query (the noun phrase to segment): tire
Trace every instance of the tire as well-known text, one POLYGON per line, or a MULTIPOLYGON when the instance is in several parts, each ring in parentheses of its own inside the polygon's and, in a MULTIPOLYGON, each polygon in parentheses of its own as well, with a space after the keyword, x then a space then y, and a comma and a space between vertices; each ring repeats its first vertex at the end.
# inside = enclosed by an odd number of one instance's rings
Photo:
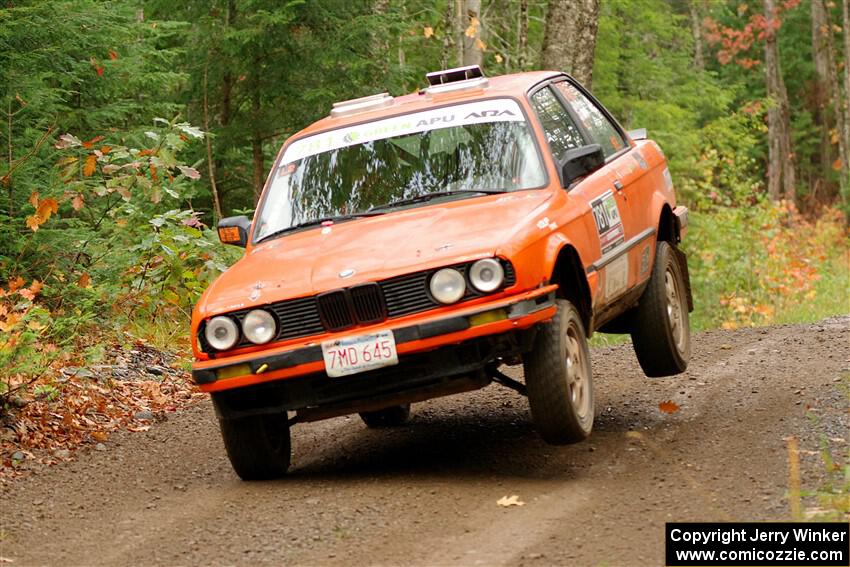
POLYGON ((288 417, 286 413, 244 417, 235 419, 219 419, 220 429, 231 465, 240 478, 245 481, 274 479, 284 476, 290 466, 291 444, 288 417))
POLYGON ((591 432, 594 418, 594 402, 592 376, 588 347, 584 327, 576 308, 567 300, 557 300, 557 313, 553 320, 540 326, 532 351, 524 357, 524 371, 533 424, 543 439, 549 444, 561 445, 579 442, 587 438, 591 432))
POLYGON ((390 407, 375 411, 367 412, 362 412, 359 414, 364 423, 370 428, 380 428, 398 426, 407 422, 410 415, 410 404, 404 404, 390 407))
POLYGON ((641 367, 648 377, 662 377, 683 373, 688 366, 691 350, 688 306, 683 272, 670 244, 662 241, 657 243, 655 261, 649 282, 641 297, 633 315, 631 334, 634 349, 641 367))

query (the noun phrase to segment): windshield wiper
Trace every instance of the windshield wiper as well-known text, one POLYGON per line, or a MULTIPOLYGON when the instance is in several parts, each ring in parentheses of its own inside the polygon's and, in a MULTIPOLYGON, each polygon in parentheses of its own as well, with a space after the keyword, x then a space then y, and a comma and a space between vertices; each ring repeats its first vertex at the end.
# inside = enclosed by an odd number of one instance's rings
POLYGON ((312 227, 319 226, 326 222, 337 222, 357 219, 360 218, 378 216, 384 214, 380 212, 374 212, 370 210, 365 212, 333 216, 326 216, 296 224, 273 232, 263 237, 256 241, 257 244, 264 241, 298 230, 312 227))
POLYGON ((367 212, 381 211, 383 210, 429 201, 436 197, 441 197, 465 194, 470 195, 478 194, 485 195, 505 193, 501 190, 456 190, 454 191, 441 191, 429 193, 406 199, 396 201, 383 205, 372 207, 367 212))

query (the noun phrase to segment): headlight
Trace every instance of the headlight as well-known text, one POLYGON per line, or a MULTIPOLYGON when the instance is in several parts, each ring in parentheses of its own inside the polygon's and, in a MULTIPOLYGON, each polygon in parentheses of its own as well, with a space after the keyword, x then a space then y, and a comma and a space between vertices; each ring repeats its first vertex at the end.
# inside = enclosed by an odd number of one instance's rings
POLYGON ((489 258, 475 262, 471 267, 469 271, 469 278, 472 285, 479 291, 486 293, 493 292, 501 286, 504 280, 504 270, 500 262, 495 259, 489 258))
POLYGON ((274 338, 277 330, 274 318, 268 311, 257 309, 249 312, 242 321, 242 329, 243 333, 248 340, 256 344, 263 344, 268 342, 274 338))
POLYGON ((443 304, 450 304, 458 301, 464 296, 466 289, 466 284, 463 276, 459 271, 450 268, 446 268, 438 271, 433 275, 430 281, 430 290, 433 297, 443 304))
POLYGON ((239 336, 239 330, 235 321, 229 317, 223 316, 217 316, 212 319, 206 324, 205 331, 205 337, 210 346, 217 350, 227 350, 233 347, 237 343, 239 336))

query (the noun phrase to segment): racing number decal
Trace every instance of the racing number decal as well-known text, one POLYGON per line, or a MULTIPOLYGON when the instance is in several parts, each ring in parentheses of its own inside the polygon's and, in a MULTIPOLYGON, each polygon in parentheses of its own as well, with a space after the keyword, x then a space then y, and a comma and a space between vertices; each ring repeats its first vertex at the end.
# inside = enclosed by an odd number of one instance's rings
MULTIPOLYGON (((599 236, 602 255, 610 252, 625 241, 625 235, 622 221, 613 191, 610 190, 591 202, 591 206, 599 236)), ((604 298, 608 302, 614 297, 625 291, 628 285, 628 256, 624 254, 608 264, 604 269, 604 298)))
POLYGON ((624 242, 624 231, 621 218, 613 192, 609 190, 601 196, 591 202, 591 206, 600 240, 601 251, 603 255, 624 242))

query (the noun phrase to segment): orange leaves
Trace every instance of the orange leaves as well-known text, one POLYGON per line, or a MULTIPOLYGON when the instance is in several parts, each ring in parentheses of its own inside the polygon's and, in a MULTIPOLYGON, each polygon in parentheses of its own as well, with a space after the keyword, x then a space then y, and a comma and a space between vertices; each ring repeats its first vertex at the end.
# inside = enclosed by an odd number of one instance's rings
POLYGON ((88 141, 82 142, 82 146, 86 149, 90 149, 98 142, 104 139, 104 136, 100 135, 97 136, 88 141))
POLYGON ((26 225, 34 232, 38 230, 41 225, 48 221, 51 215, 58 212, 58 202, 52 198, 40 199, 38 192, 33 192, 28 201, 36 210, 34 214, 26 217, 26 225))
POLYGON ((18 277, 8 283, 8 289, 10 293, 16 291, 25 285, 25 281, 22 277, 18 276, 18 277))
POLYGON ((109 50, 108 55, 110 60, 116 60, 120 57, 119 56, 117 52, 113 50, 109 50))
POLYGON ((467 38, 474 38, 478 37, 479 33, 480 25, 480 20, 476 17, 471 17, 469 25, 464 32, 467 38))
POLYGON ((84 199, 82 194, 78 193, 72 198, 72 207, 75 211, 79 211, 83 208, 85 204, 84 199))
POLYGON ((430 38, 434 35, 434 31, 432 27, 428 26, 425 26, 423 30, 423 34, 426 39, 430 38))
POLYGON ((678 412, 680 408, 680 406, 671 400, 670 400, 660 402, 658 406, 660 411, 666 414, 672 414, 678 412))
POLYGON ((84 272, 79 278, 77 282, 77 286, 84 289, 91 288, 91 278, 88 272, 84 272))
POLYGON ((88 177, 94 174, 96 170, 97 164, 97 156, 93 154, 89 154, 86 159, 82 171, 84 176, 88 177))

